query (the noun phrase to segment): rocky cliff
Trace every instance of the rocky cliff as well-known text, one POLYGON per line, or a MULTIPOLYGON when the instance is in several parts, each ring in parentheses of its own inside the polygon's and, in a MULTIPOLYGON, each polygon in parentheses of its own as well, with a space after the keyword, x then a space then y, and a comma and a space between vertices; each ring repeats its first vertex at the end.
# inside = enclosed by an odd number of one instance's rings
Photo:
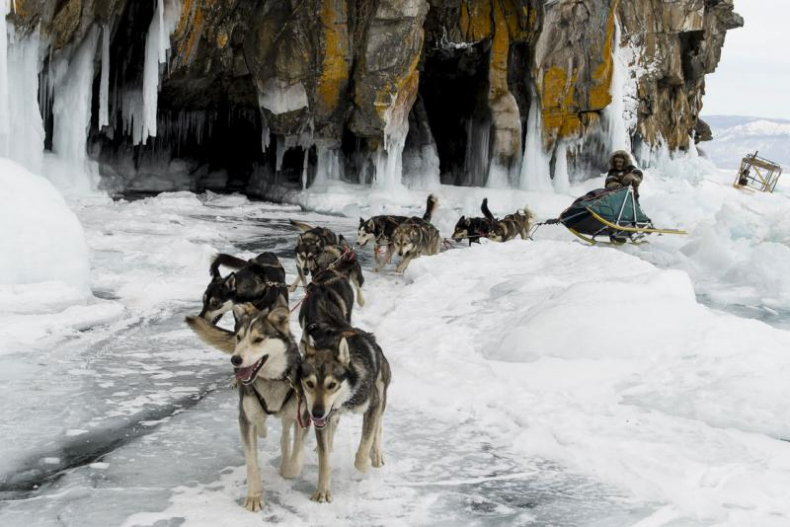
POLYGON ((15 30, 11 45, 34 37, 38 43, 42 109, 47 147, 57 149, 58 119, 68 119, 68 110, 54 111, 65 90, 86 90, 90 104, 86 147, 91 157, 101 161, 104 186, 146 189, 231 187, 266 193, 278 187, 300 187, 335 178, 380 186, 453 184, 531 186, 531 167, 544 165, 546 176, 556 172, 558 156, 567 156, 572 171, 579 174, 599 168, 608 148, 627 146, 638 152, 661 145, 687 150, 697 128, 706 75, 716 69, 727 30, 743 25, 730 0, 57 0, 18 0, 8 19, 15 30), (82 75, 71 73, 80 62, 82 75))

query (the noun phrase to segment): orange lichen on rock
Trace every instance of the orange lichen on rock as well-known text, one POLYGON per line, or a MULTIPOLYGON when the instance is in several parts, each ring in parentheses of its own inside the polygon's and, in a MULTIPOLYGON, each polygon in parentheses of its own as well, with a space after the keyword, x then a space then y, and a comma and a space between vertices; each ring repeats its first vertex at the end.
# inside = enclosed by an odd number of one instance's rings
POLYGON ((494 30, 490 54, 489 69, 489 92, 488 97, 490 101, 496 99, 508 91, 507 75, 508 71, 508 60, 510 40, 507 22, 501 6, 498 0, 493 0, 493 14, 494 30))
POLYGON ((203 33, 205 22, 205 18, 202 6, 193 6, 192 0, 186 0, 182 6, 181 16, 175 34, 175 38, 179 40, 178 51, 174 60, 180 64, 189 64, 193 60, 197 53, 199 43, 203 33))
POLYGON ((323 1, 321 8, 320 15, 323 31, 322 67, 320 75, 317 81, 316 92, 317 111, 325 115, 333 113, 338 106, 343 89, 348 81, 350 64, 348 59, 349 45, 346 6, 345 2, 339 2, 323 1))
MULTIPOLYGON (((492 32, 491 4, 488 1, 464 0, 461 5, 461 10, 459 24, 461 32, 466 42, 478 42, 491 36, 492 32)), ((491 0, 495 2, 498 0, 491 0)))
POLYGON ((616 10, 612 9, 607 20, 606 33, 600 64, 594 69, 592 74, 593 86, 589 89, 588 106, 588 110, 601 110, 610 104, 612 100, 610 92, 613 78, 613 50, 615 31, 615 24, 616 10))

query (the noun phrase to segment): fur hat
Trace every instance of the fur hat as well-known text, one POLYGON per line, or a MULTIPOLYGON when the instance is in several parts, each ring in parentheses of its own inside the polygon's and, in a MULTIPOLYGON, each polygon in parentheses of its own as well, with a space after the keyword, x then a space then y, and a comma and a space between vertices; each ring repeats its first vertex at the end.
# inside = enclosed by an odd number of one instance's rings
POLYGON ((619 150, 612 153, 609 159, 609 164, 610 168, 614 168, 614 162, 617 157, 620 157, 624 159, 624 166, 628 166, 633 164, 633 162, 630 153, 624 150, 619 150))

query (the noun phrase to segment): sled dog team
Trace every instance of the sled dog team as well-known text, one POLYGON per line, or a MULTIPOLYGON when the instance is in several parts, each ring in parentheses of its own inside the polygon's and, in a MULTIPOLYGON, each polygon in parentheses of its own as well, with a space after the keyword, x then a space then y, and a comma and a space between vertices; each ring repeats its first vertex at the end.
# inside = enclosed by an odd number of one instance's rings
MULTIPOLYGON (((299 231, 295 252, 297 279, 288 287, 284 268, 275 254, 265 252, 248 261, 220 253, 210 265, 211 279, 203 295, 203 307, 199 315, 186 317, 186 322, 203 342, 229 355, 239 395, 239 424, 247 471, 247 493, 244 505, 250 511, 262 510, 263 492, 258 459, 257 439, 267 437, 267 417, 279 419, 282 425, 280 475, 288 480, 299 476, 303 467, 305 439, 311 425, 315 428, 319 465, 317 489, 310 499, 319 502, 332 501, 330 455, 341 414, 362 413, 362 432, 354 466, 361 472, 384 464, 382 423, 391 376, 390 366, 374 336, 352 325, 353 304, 364 305, 362 290, 364 279, 356 253, 345 239, 328 229, 291 221, 299 231), (302 335, 298 344, 290 330, 290 314, 297 308, 302 335), (305 294, 298 306, 289 308, 289 294, 302 284, 305 294), (216 325, 227 312, 232 312, 235 322, 233 332, 216 325), (222 266, 234 270, 225 276, 220 273, 222 266)), ((442 241, 438 230, 430 223, 439 201, 431 194, 423 217, 379 216, 360 221, 357 242, 361 247, 372 241, 377 272, 397 253, 402 259, 395 271, 403 272, 415 257, 438 254, 442 241), (383 258, 378 254, 381 247, 387 252, 383 258)), ((485 199, 482 205, 483 218, 460 218, 453 234, 455 240, 468 239, 470 244, 484 237, 498 242, 527 236, 533 216, 527 208, 498 220, 490 213, 485 199)))

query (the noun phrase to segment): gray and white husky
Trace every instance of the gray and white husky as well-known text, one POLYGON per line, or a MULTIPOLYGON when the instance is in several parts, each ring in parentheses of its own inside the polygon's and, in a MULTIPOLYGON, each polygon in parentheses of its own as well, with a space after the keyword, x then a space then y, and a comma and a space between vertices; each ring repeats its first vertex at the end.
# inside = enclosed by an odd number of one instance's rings
POLYGON ((434 255, 439 253, 441 245, 441 238, 439 232, 425 217, 431 218, 438 204, 438 199, 432 195, 428 197, 427 212, 423 218, 413 217, 400 224, 395 230, 393 236, 393 248, 402 259, 395 271, 399 273, 404 272, 412 260, 423 255, 434 255))
POLYGON ((391 370, 385 356, 372 335, 349 326, 343 327, 320 323, 306 327, 307 338, 303 338, 304 348, 304 358, 301 363, 299 376, 309 416, 316 429, 319 460, 319 479, 317 489, 310 499, 320 502, 332 501, 330 456, 335 432, 341 414, 350 412, 363 413, 362 435, 355 459, 355 467, 363 473, 372 465, 378 468, 384 465, 383 440, 383 415, 386 405, 388 387, 391 381, 391 370))
MULTIPOLYGON (((186 322, 204 342, 230 355, 239 392, 239 425, 246 462, 248 487, 244 507, 251 511, 260 511, 263 505, 262 484, 258 462, 257 437, 266 437, 266 417, 273 416, 280 419, 282 424, 280 475, 288 479, 300 476, 304 459, 304 442, 307 430, 299 425, 298 380, 300 354, 289 327, 289 308, 282 297, 274 308, 260 311, 250 304, 235 305, 233 309, 237 320, 235 333, 219 328, 202 317, 187 317, 186 322), (291 444, 291 428, 295 434, 291 444)), ((308 422, 305 413, 303 422, 308 422)))

